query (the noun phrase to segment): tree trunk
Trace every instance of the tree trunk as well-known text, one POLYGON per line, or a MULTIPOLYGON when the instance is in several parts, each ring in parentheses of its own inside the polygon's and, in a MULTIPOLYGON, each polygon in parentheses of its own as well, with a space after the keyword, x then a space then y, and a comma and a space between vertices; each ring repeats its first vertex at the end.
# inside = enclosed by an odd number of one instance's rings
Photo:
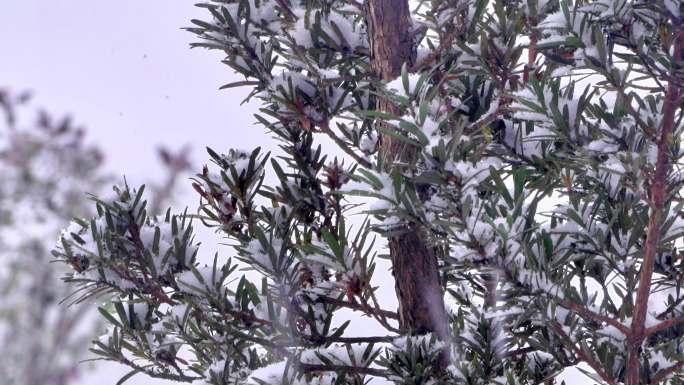
MULTIPOLYGON (((412 334, 434 333, 443 341, 449 341, 448 320, 445 309, 438 268, 437 249, 427 244, 425 231, 420 225, 408 224, 395 235, 390 236, 389 245, 396 290, 399 302, 400 328, 407 333, 412 334)), ((401 74, 402 65, 406 63, 410 68, 415 58, 408 0, 367 0, 367 18, 373 70, 381 80, 392 80, 401 74)), ((386 168, 390 169, 395 161, 409 161, 414 154, 404 143, 389 136, 383 136, 381 142, 381 153, 386 168)), ((396 114, 400 111, 388 100, 378 100, 377 110, 396 114)))

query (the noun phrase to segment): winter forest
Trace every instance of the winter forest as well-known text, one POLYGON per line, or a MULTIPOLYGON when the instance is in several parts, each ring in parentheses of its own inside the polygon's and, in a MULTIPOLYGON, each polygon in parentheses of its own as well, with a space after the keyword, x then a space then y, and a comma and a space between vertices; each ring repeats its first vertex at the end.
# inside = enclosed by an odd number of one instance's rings
POLYGON ((0 362, 0 385, 154 384, 241 385, 506 385, 541 384, 675 385, 684 383, 684 122, 684 0, 209 0, 199 3, 127 0, 117 4, 78 1, 50 4, 29 0, 0 6, 0 30, 4 51, 0 66, 0 362))

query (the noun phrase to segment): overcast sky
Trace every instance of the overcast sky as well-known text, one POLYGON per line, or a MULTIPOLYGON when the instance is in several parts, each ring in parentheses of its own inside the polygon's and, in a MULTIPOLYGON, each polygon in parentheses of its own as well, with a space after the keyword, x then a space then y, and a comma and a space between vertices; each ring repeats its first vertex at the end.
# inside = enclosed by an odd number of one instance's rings
MULTIPOLYGON (((206 161, 204 148, 207 144, 221 152, 231 148, 276 147, 263 128, 253 124, 257 105, 239 105, 247 90, 218 91, 218 87, 236 78, 220 61, 221 53, 188 49, 193 36, 180 28, 190 25, 189 19, 206 17, 204 11, 193 6, 194 1, 176 0, 129 0, 107 1, 79 0, 4 0, 0 8, 0 85, 17 91, 28 90, 34 91, 34 102, 57 115, 68 114, 88 129, 88 136, 105 151, 108 169, 117 175, 124 175, 134 184, 156 177, 160 170, 154 149, 161 143, 177 149, 187 142, 192 145, 195 165, 200 165, 206 161)), ((126 370, 115 365, 104 365, 82 379, 81 384, 113 385, 126 370)), ((133 385, 170 384, 138 376, 126 383, 133 385)), ((193 205, 197 200, 188 188, 179 205, 193 205)))
POLYGON ((199 162, 205 158, 204 146, 210 143, 217 148, 237 146, 249 148, 262 143, 267 136, 261 128, 253 125, 254 106, 238 106, 245 90, 217 91, 218 87, 234 77, 229 69, 220 63, 221 53, 187 48, 194 36, 180 28, 190 25, 189 19, 206 16, 201 9, 194 7, 192 1, 143 0, 96 1, 78 0, 23 0, 3 2, 0 18, 0 57, 0 84, 18 90, 28 89, 35 92, 35 102, 58 114, 69 113, 89 129, 89 133, 106 151, 109 169, 132 178, 140 178, 156 170, 154 147, 161 142, 176 147, 186 142, 193 143, 195 159, 199 162))

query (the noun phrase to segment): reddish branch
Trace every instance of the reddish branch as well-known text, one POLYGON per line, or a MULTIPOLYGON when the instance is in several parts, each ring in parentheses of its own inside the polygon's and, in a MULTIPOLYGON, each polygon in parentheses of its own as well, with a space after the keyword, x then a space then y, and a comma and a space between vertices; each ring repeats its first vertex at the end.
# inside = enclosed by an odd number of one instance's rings
POLYGON ((617 320, 594 312, 579 304, 565 301, 561 301, 560 305, 568 309, 573 311, 583 317, 593 319, 597 321, 604 322, 614 327, 627 336, 630 332, 630 329, 626 326, 617 320))
POLYGON ((412 72, 416 72, 424 70, 428 68, 429 66, 434 65, 439 57, 443 52, 445 50, 452 45, 453 41, 458 37, 461 32, 459 29, 455 29, 452 31, 441 40, 439 46, 434 49, 429 55, 419 62, 413 65, 410 70, 412 72))
POLYGON ((349 302, 328 297, 318 296, 317 301, 322 303, 329 304, 340 307, 345 307, 356 311, 360 311, 370 314, 368 315, 376 314, 381 315, 384 317, 396 320, 398 320, 398 315, 394 312, 378 308, 374 308, 369 306, 364 306, 360 304, 349 302))
POLYGON ((559 324, 554 322, 551 327, 560 335, 568 341, 572 345, 572 349, 576 356, 582 361, 588 364, 604 381, 610 385, 617 385, 616 381, 611 378, 603 369, 599 363, 582 349, 564 332, 562 328, 559 324))
MULTIPOLYGON (((667 178, 670 167, 669 146, 672 141, 675 124, 675 112, 679 106, 680 88, 675 82, 670 81, 668 87, 664 103, 663 121, 657 144, 657 157, 654 174, 650 184, 651 210, 648 227, 643 261, 638 280, 638 287, 634 307, 634 314, 630 332, 628 336, 628 355, 626 379, 626 385, 640 385, 640 371, 641 365, 640 354, 641 346, 646 336, 645 322, 648 308, 648 300, 650 295, 654 268, 659 249, 661 238, 661 224, 663 219, 667 196, 667 178)), ((678 67, 681 60, 682 41, 684 37, 684 30, 680 29, 675 37, 673 51, 675 55, 673 68, 678 67)), ((671 75, 675 77, 674 69, 671 75)))
POLYGON ((530 37, 530 43, 528 49, 528 63, 524 66, 523 80, 524 84, 529 82, 530 72, 536 73, 537 42, 538 38, 537 33, 535 30, 537 23, 536 17, 529 17, 528 22, 529 26, 532 31, 530 37))
POLYGON ((680 324, 684 322, 684 315, 680 315, 680 316, 673 318, 665 320, 651 327, 644 329, 645 337, 653 334, 667 329, 680 324))
POLYGON ((684 366, 684 361, 679 361, 674 365, 658 372, 658 373, 648 385, 655 385, 665 380, 684 366))

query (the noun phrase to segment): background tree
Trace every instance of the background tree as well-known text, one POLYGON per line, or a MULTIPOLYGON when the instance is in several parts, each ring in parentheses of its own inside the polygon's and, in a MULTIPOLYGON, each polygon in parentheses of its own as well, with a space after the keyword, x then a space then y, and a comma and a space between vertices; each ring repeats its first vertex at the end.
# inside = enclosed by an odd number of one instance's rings
MULTIPOLYGON (((0 376, 4 384, 31 385, 63 385, 74 382, 77 377, 78 362, 86 356, 88 343, 95 335, 100 324, 93 304, 68 307, 59 303, 75 289, 62 283, 59 278, 65 273, 64 267, 50 262, 51 251, 62 227, 73 217, 92 215, 91 207, 83 198, 84 191, 100 194, 103 186, 113 179, 103 171, 103 155, 100 148, 86 142, 84 129, 74 125, 70 118, 55 119, 44 111, 40 110, 32 123, 25 115, 29 94, 0 89, 0 107, 3 119, 0 129, 0 173, 2 180, 0 187, 0 280, 0 376)), ((162 160, 168 175, 163 188, 158 188, 155 197, 164 204, 170 203, 178 176, 189 167, 183 151, 177 154, 162 149, 162 160)))
POLYGON ((116 198, 95 200, 98 213, 93 219, 76 221, 64 235, 55 255, 64 262, 88 261, 88 268, 77 268, 70 280, 80 283, 86 295, 107 295, 112 304, 100 311, 111 324, 110 333, 95 343, 94 352, 156 377, 221 384, 358 384, 370 379, 405 384, 459 383, 482 384, 553 383, 561 370, 579 365, 596 382, 627 385, 682 382, 683 348, 680 145, 683 115, 683 5, 672 0, 529 1, 330 1, 244 0, 201 4, 211 15, 210 21, 194 20, 190 30, 203 40, 194 46, 225 51, 227 64, 246 79, 223 87, 248 86, 265 106, 256 119, 280 140, 279 156, 250 151, 209 152, 213 164, 197 175, 194 185, 203 200, 197 214, 148 216, 143 188, 120 187, 116 198), (219 250, 209 265, 200 264, 191 222, 194 218, 224 234, 235 258, 256 273, 233 279, 238 265, 219 250), (390 311, 377 295, 375 253, 387 246, 396 282, 400 312, 390 311), (387 329, 385 335, 360 335, 359 319, 339 320, 342 308, 357 311, 387 329), (344 155, 329 160, 319 142, 326 135, 344 155), (369 218, 352 226, 351 214, 362 212, 369 218))
POLYGON ((7 90, 0 90, 0 104, 4 113, 0 141, 0 174, 2 178, 0 189, 0 239, 2 263, 0 285, 0 335, 2 339, 1 351, 0 376, 7 384, 64 385, 76 378, 78 361, 83 358, 98 322, 87 306, 72 307, 66 312, 57 304, 74 289, 64 286, 59 279, 66 269, 50 262, 50 251, 60 230, 72 216, 90 215, 90 207, 82 200, 84 188, 97 194, 108 180, 101 169, 102 155, 99 149, 85 142, 83 129, 74 126, 70 118, 56 120, 42 110, 31 127, 25 129, 22 104, 28 103, 28 94, 14 94, 7 90))

